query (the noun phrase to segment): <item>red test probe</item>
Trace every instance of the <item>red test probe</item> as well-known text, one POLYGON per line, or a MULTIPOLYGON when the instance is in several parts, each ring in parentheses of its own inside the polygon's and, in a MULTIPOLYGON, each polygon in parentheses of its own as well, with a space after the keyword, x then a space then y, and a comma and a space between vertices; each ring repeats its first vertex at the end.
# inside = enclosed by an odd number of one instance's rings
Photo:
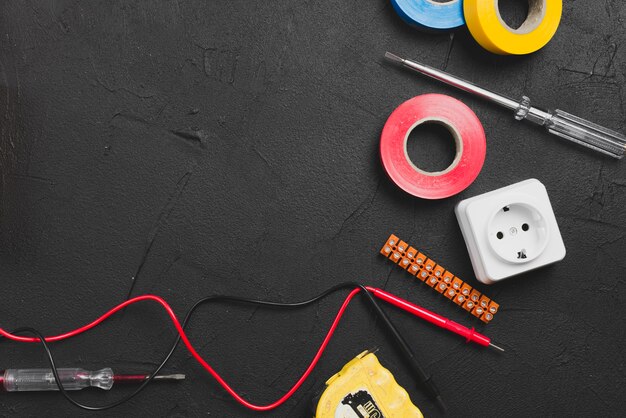
POLYGON ((373 295, 382 300, 403 310, 445 329, 464 337, 469 342, 473 342, 479 345, 487 347, 491 347, 500 351, 504 352, 504 349, 492 343, 489 338, 475 331, 474 328, 468 328, 444 317, 389 293, 381 289, 370 287, 366 287, 373 295))

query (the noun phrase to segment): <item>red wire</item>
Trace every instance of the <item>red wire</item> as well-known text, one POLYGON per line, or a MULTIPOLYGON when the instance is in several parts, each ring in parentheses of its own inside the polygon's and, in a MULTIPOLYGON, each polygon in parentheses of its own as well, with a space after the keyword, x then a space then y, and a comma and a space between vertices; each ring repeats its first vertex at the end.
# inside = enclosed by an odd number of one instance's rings
MULTIPOLYGON (((144 295, 132 298, 116 306, 94 321, 84 326, 60 335, 45 337, 45 342, 55 342, 76 336, 93 328, 117 312, 132 304, 143 301, 154 301, 160 304, 166 311, 186 347, 191 354, 237 402, 250 409, 257 411, 268 411, 276 408, 289 399, 299 388, 312 372, 330 341, 349 303, 360 290, 356 288, 347 295, 322 343, 310 364, 290 390, 273 403, 266 405, 256 405, 241 397, 200 355, 192 345, 174 312, 167 302, 159 296, 153 295, 144 295)), ((37 343, 41 341, 37 338, 19 336, 9 333, 0 327, 0 335, 17 342, 37 343)))

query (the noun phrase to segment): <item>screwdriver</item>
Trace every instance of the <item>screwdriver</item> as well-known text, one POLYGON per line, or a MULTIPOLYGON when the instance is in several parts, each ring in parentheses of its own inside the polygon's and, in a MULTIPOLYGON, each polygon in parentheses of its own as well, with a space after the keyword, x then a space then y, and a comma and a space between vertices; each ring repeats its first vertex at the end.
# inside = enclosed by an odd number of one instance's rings
MULTIPOLYGON (((150 376, 146 374, 124 375, 115 374, 111 368, 105 368, 95 371, 90 371, 80 368, 58 368, 60 382, 65 390, 80 390, 89 387, 96 387, 105 390, 110 390, 115 382, 141 383, 150 376)), ((0 389, 9 392, 34 391, 48 391, 59 390, 53 373, 51 369, 7 369, 0 373, 0 389)), ((171 374, 169 375, 157 375, 152 379, 163 381, 174 381, 186 379, 184 374, 171 374)))
POLYGON ((617 159, 621 159, 626 152, 626 136, 622 134, 557 109, 553 112, 542 110, 531 106, 530 99, 525 95, 520 102, 478 86, 472 83, 445 72, 420 63, 401 58, 394 54, 386 51, 385 58, 390 61, 435 79, 476 95, 514 111, 515 119, 520 120, 526 119, 532 122, 545 127, 550 133, 566 139, 617 159))

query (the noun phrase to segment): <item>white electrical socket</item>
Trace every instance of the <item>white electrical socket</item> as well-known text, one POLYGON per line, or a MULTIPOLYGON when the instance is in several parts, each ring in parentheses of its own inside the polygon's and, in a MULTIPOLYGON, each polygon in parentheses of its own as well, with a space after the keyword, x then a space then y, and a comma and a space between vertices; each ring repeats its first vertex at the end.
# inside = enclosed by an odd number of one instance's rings
POLYGON ((562 260, 567 253, 544 185, 536 179, 531 179, 461 201, 454 209, 468 250, 477 279, 485 284, 489 284, 562 260))

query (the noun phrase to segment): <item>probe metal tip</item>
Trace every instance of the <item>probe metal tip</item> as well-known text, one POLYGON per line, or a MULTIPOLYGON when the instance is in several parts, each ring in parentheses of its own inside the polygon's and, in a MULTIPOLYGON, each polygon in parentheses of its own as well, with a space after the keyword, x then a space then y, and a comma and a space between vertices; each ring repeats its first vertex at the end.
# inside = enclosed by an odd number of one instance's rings
POLYGON ((490 343, 489 346, 502 352, 504 352, 506 351, 502 348, 492 343, 490 343))
POLYGON ((185 374, 171 374, 167 375, 158 375, 154 377, 154 380, 183 380, 187 377, 186 376, 185 374))
POLYGON ((404 64, 404 59, 392 53, 388 52, 386 52, 385 55, 384 55, 387 60, 400 64, 404 64))

